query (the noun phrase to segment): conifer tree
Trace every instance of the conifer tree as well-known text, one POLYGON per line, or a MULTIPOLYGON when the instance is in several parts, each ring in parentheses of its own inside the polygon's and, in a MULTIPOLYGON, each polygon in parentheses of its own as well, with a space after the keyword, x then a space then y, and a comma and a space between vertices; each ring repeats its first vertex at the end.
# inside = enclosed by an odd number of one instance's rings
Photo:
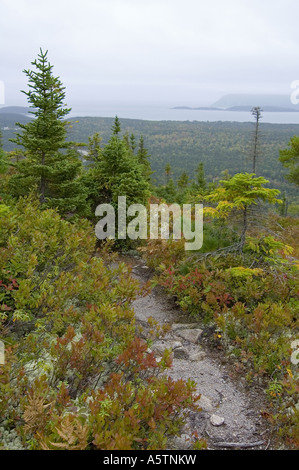
POLYGON ((165 198, 167 202, 172 203, 173 203, 177 202, 178 196, 176 187, 174 182, 172 178, 170 178, 165 188, 164 195, 165 198))
POLYGON ((133 155, 132 148, 131 150, 130 140, 129 136, 128 131, 126 131, 123 136, 123 141, 125 144, 129 152, 133 155))
POLYGON ((295 136, 290 140, 288 149, 280 150, 280 154, 279 159, 281 163, 282 163, 284 167, 289 169, 289 173, 286 177, 287 180, 294 184, 299 185, 299 136, 295 136))
POLYGON ((125 172, 130 164, 129 159, 130 152, 124 140, 119 139, 119 137, 113 132, 107 144, 103 150, 103 173, 107 180, 110 180, 125 172))
POLYGON ((196 170, 196 183, 199 189, 204 192, 206 189, 207 185, 205 177, 204 166, 205 165, 201 162, 198 166, 196 170))
POLYGON ((187 188, 189 182, 189 178, 187 173, 188 172, 184 171, 179 178, 177 184, 180 190, 183 191, 187 188))
POLYGON ((24 151, 23 158, 15 164, 16 172, 11 178, 10 183, 11 192, 15 196, 25 195, 35 187, 38 193, 41 204, 45 207, 56 207, 61 213, 74 212, 84 208, 86 194, 78 178, 82 165, 75 144, 66 141, 66 123, 64 119, 71 109, 64 106, 65 90, 59 78, 53 75, 53 66, 48 62, 47 53, 40 50, 38 57, 32 64, 36 70, 23 70, 28 79, 29 92, 23 91, 27 98, 34 117, 28 124, 17 123, 23 133, 17 133, 13 142, 23 147, 24 151))
POLYGON ((130 144, 133 154, 135 153, 135 150, 137 146, 136 143, 136 139, 134 134, 132 133, 130 136, 130 144))
POLYGON ((127 205, 134 203, 146 204, 149 196, 149 184, 143 168, 137 157, 133 152, 127 131, 121 139, 120 135, 121 129, 120 121, 117 116, 112 127, 110 139, 105 146, 101 149, 101 139, 98 133, 89 138, 88 153, 87 159, 90 161, 89 169, 82 177, 82 181, 86 188, 88 193, 88 202, 93 214, 96 207, 103 203, 111 203, 117 209, 119 196, 126 196, 127 205))
POLYGON ((166 184, 166 185, 168 184, 171 177, 172 169, 170 163, 167 163, 165 167, 166 184))
POLYGON ((103 174, 103 151, 101 146, 102 140, 101 135, 97 132, 88 138, 88 152, 85 158, 88 164, 86 171, 84 171, 80 177, 80 181, 86 189, 87 195, 86 216, 93 220, 95 209, 100 203, 107 201, 107 196, 106 183, 103 174))
POLYGON ((144 174, 147 180, 149 181, 152 173, 149 160, 149 155, 147 150, 144 144, 144 139, 141 135, 139 141, 138 146, 137 159, 138 161, 142 166, 144 170, 144 174))
POLYGON ((125 141, 118 138, 118 136, 113 133, 103 151, 102 175, 105 179, 107 188, 109 188, 111 192, 111 200, 116 202, 118 196, 127 196, 127 200, 128 204, 135 203, 145 204, 148 196, 149 186, 142 166, 131 153, 127 146, 125 141))
POLYGON ((102 152, 101 145, 102 139, 99 133, 97 131, 96 133, 89 137, 88 140, 88 144, 87 149, 88 147, 88 153, 86 159, 93 165, 95 165, 102 161, 102 152))
POLYGON ((118 136, 119 133, 120 135, 121 129, 120 121, 118 117, 119 116, 116 116, 114 122, 114 123, 112 127, 112 134, 118 136))
MULTIPOLYGON (((145 177, 143 167, 133 153, 126 139, 120 138, 116 130, 121 128, 118 120, 116 120, 112 129, 112 134, 108 142, 103 149, 102 154, 102 160, 100 172, 98 176, 101 181, 104 181, 103 191, 99 194, 99 204, 103 202, 113 204, 117 215, 120 208, 118 197, 126 197, 126 207, 121 206, 121 210, 126 209, 132 204, 136 203, 146 205, 150 196, 149 183, 145 177)), ((130 247, 130 240, 121 240, 116 243, 130 247)), ((118 228, 118 217, 116 217, 116 225, 118 228)))

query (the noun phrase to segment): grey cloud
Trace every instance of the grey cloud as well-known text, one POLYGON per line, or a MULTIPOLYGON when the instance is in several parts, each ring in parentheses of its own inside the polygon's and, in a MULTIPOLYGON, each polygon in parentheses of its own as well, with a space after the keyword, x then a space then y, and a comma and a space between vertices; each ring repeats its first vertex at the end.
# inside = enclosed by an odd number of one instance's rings
POLYGON ((22 72, 36 56, 40 47, 49 50, 49 60, 55 65, 54 72, 59 75, 66 86, 70 100, 90 100, 95 97, 108 99, 142 99, 171 100, 178 103, 193 97, 196 103, 207 98, 209 92, 212 99, 225 92, 267 92, 288 93, 291 81, 299 79, 299 38, 297 24, 299 9, 297 0, 226 0, 212 0, 208 2, 201 0, 151 0, 53 0, 49 2, 37 0, 1 0, 0 33, 0 80, 5 82, 7 99, 13 104, 23 101, 23 97, 19 90, 27 86, 22 72))

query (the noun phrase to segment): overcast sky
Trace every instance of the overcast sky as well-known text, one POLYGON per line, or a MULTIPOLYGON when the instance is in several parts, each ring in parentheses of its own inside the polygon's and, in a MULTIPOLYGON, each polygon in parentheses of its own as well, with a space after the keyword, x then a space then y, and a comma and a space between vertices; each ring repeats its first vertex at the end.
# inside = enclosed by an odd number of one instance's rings
POLYGON ((40 47, 48 51, 48 58, 54 66, 54 74, 58 76, 66 87, 68 105, 92 100, 101 101, 165 101, 175 105, 184 104, 203 105, 212 103, 226 93, 275 93, 287 95, 291 93, 291 82, 299 79, 299 0, 30 0, 0 0, 0 78, 5 84, 5 105, 26 104, 26 98, 19 90, 27 88, 27 80, 22 71, 31 67, 31 62, 36 58, 40 47))

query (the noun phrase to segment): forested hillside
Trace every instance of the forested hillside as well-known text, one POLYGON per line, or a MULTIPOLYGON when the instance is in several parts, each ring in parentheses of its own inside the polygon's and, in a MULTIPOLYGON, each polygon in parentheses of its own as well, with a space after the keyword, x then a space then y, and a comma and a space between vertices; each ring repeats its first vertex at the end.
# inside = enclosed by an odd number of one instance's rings
MULTIPOLYGON (((218 176, 221 171, 227 170, 231 173, 251 170, 251 153, 254 127, 253 123, 221 122, 183 122, 165 121, 161 122, 121 119, 123 132, 134 133, 137 138, 142 134, 149 152, 151 165, 154 172, 154 179, 159 183, 163 183, 165 164, 170 163, 172 167, 174 178, 177 179, 184 170, 192 177, 200 161, 204 163, 207 178, 212 179, 218 176)), ((261 124, 260 151, 260 157, 258 163, 258 172, 273 181, 274 185, 278 183, 283 184, 283 180, 286 173, 278 159, 279 155, 279 150, 286 147, 291 137, 299 133, 299 125, 293 125, 261 124)), ((73 120, 69 138, 78 142, 87 142, 88 136, 99 131, 105 142, 108 138, 113 119, 105 118, 79 118, 73 120)))
MULTIPOLYGON (((150 156, 150 161, 153 173, 153 183, 160 184, 165 184, 165 165, 170 163, 174 180, 178 179, 185 170, 190 179, 194 179, 195 171, 201 161, 204 165, 207 180, 212 181, 220 175, 222 171, 228 170, 230 174, 252 170, 251 158, 254 128, 254 123, 222 122, 209 122, 149 121, 126 119, 121 119, 123 133, 134 134, 137 140, 142 134, 150 156)), ((299 133, 299 126, 294 124, 274 124, 260 123, 260 145, 257 163, 257 173, 269 179, 271 186, 276 187, 287 194, 294 201, 298 192, 295 186, 285 181, 285 176, 287 172, 278 159, 280 150, 286 148, 291 138, 299 133)), ((104 143, 108 142, 113 119, 98 117, 80 117, 69 120, 68 139, 77 142, 88 142, 88 137, 96 132, 100 133, 104 143)), ((7 140, 12 137, 15 131, 14 123, 17 119, 26 122, 29 118, 13 115, 0 115, 0 124, 2 129, 6 126, 10 128, 2 131, 4 150, 11 150, 15 145, 7 140)))
MULTIPOLYGON (((222 122, 182 122, 164 121, 160 122, 122 119, 122 132, 134 133, 137 138, 143 134, 150 157, 150 161, 153 172, 153 181, 158 184, 165 184, 165 165, 170 163, 174 180, 177 180, 185 170, 190 178, 194 178, 196 169, 201 161, 204 165, 207 180, 211 181, 219 177, 222 171, 228 170, 230 174, 252 170, 251 156, 252 152, 254 125, 252 123, 222 122)), ((257 161, 257 173, 264 176, 271 181, 271 186, 276 187, 293 198, 298 194, 298 189, 285 181, 286 171, 278 160, 280 149, 286 148, 291 138, 299 133, 299 125, 265 124, 261 123, 261 129, 259 155, 257 161)), ((108 118, 79 118, 72 121, 72 126, 69 132, 70 138, 78 142, 87 142, 88 136, 96 132, 100 132, 103 142, 107 141, 113 120, 108 118)))

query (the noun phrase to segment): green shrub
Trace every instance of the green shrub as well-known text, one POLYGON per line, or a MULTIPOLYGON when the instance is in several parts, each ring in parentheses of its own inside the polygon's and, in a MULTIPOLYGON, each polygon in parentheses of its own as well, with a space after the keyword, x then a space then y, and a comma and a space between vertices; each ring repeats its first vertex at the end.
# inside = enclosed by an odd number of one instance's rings
POLYGON ((167 379, 160 374, 172 363, 167 352, 158 364, 153 354, 148 352, 148 344, 135 336, 135 321, 131 303, 141 292, 138 282, 131 277, 128 269, 123 263, 110 268, 112 260, 105 247, 94 256, 95 238, 92 227, 84 220, 75 224, 64 220, 53 210, 40 210, 37 201, 24 199, 1 213, 0 250, 0 335, 5 344, 6 364, 0 367, 0 442, 4 448, 47 449, 145 449, 166 448, 168 437, 179 434, 184 420, 184 413, 197 408, 193 383, 167 379))

